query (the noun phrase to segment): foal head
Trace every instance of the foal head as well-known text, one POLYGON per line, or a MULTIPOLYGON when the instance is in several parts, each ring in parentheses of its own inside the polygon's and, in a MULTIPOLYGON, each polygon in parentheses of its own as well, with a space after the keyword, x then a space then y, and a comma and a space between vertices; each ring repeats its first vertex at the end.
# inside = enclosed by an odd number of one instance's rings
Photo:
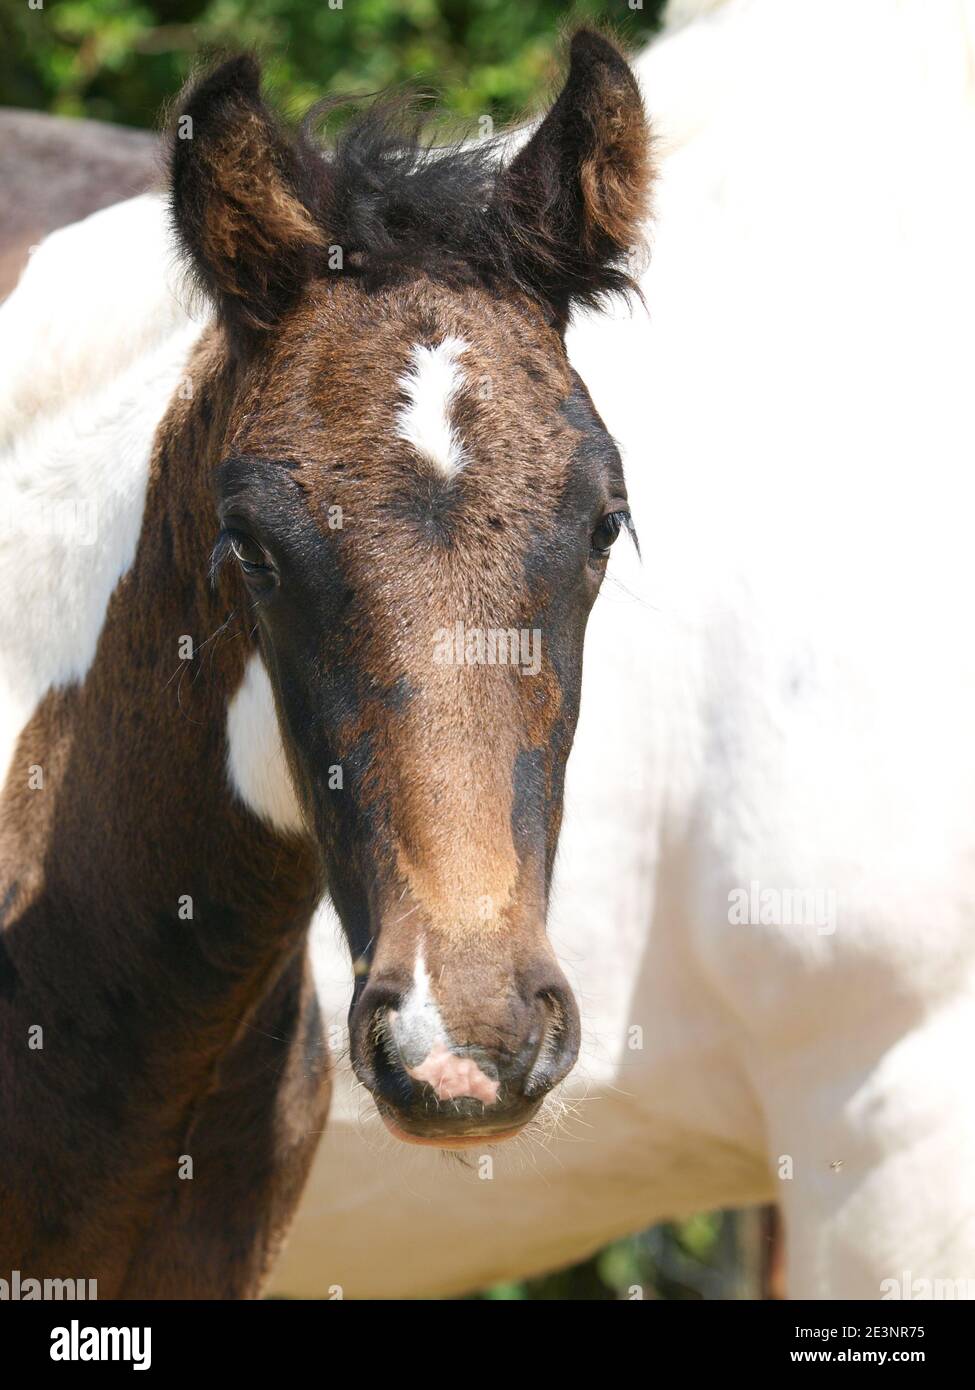
POLYGON ((357 985, 350 1018, 351 1060, 394 1134, 453 1147, 516 1131, 573 1064, 578 1046, 578 1009, 545 937, 546 900, 560 824, 564 771, 578 712, 584 630, 614 539, 629 522, 620 458, 566 356, 562 336, 571 308, 629 286, 620 262, 638 238, 648 179, 647 130, 638 90, 624 59, 605 39, 586 31, 575 36, 566 86, 539 128, 506 167, 490 147, 434 152, 395 132, 381 107, 352 123, 329 154, 280 128, 261 101, 257 68, 246 58, 225 64, 193 89, 183 107, 192 136, 172 141, 172 207, 179 238, 227 338, 233 401, 214 477, 220 532, 214 556, 220 576, 252 618, 306 832, 320 845, 329 887, 356 961, 357 985))

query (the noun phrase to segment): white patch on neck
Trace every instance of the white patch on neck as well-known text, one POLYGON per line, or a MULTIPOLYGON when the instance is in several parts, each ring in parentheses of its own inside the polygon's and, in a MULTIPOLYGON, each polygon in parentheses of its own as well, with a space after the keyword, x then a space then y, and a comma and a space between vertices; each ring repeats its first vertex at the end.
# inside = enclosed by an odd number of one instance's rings
POLYGON ((264 663, 256 651, 249 659, 241 684, 229 704, 227 717, 228 773, 231 786, 248 808, 279 831, 296 833, 304 830, 305 825, 293 785, 281 736, 271 685, 264 663))
POLYGON ((37 249, 14 292, 0 309, 0 518, 0 772, 2 785, 17 736, 49 689, 84 680, 94 658, 111 595, 135 558, 142 522, 154 436, 159 423, 183 379, 189 354, 203 327, 180 306, 171 274, 172 255, 163 201, 148 195, 102 212, 53 234, 37 249))
POLYGON ((420 456, 432 463, 445 477, 452 477, 464 466, 466 459, 462 444, 452 427, 449 408, 465 380, 458 366, 458 359, 470 345, 455 337, 448 337, 433 348, 415 345, 411 352, 411 365, 397 384, 408 400, 397 414, 397 433, 410 443, 420 456))
POLYGON ((8 447, 32 424, 71 412, 193 321, 202 326, 207 311, 191 314, 187 309, 165 203, 159 195, 146 194, 103 210, 50 234, 35 248, 17 286, 0 308, 0 447, 8 447))

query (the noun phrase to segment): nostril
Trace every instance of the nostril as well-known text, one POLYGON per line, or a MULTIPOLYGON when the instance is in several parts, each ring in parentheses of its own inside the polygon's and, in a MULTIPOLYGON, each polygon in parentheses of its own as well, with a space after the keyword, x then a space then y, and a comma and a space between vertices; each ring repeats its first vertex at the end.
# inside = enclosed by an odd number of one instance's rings
POLYGON ((392 1027, 394 1011, 388 1008, 382 1008, 375 1013, 371 1032, 373 1085, 373 1091, 395 1106, 404 1108, 410 1104, 414 1090, 411 1078, 404 1065, 392 1027))
POLYGON ((400 1064, 390 1022, 400 1002, 401 990, 395 986, 377 982, 368 986, 350 1014, 350 1055, 357 1077, 371 1091, 378 1091, 392 1099, 402 1100, 404 1092, 409 1093, 409 1083, 400 1064))
POLYGON ((535 1060, 524 1084, 523 1093, 528 1100, 543 1095, 564 1079, 576 1061, 580 1042, 580 1025, 578 1009, 574 998, 567 987, 552 986, 539 991, 536 997, 543 1015, 542 1034, 535 1060))

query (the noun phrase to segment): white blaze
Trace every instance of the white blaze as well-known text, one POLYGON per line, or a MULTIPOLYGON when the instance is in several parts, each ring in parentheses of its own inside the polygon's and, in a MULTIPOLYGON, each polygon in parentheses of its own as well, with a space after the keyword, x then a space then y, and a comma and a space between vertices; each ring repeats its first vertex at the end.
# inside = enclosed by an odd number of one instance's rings
POLYGON ((470 345, 455 337, 448 337, 435 347, 414 346, 411 352, 411 365, 397 383, 407 400, 397 414, 397 431, 412 447, 448 479, 459 471, 466 462, 463 447, 452 426, 449 409, 464 380, 457 361, 470 345))

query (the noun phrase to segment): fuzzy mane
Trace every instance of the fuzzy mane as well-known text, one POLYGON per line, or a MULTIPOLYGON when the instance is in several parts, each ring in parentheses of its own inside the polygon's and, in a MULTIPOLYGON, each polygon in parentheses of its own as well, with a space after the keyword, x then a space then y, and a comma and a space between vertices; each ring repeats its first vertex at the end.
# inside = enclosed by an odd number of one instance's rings
MULTIPOLYGON (((506 283, 539 300, 548 297, 552 280, 557 281, 565 297, 593 306, 606 295, 632 293, 638 288, 622 266, 623 254, 613 249, 600 264, 597 283, 591 266, 579 267, 578 247, 563 244, 555 237, 533 235, 531 262, 519 254, 520 240, 494 191, 523 134, 515 129, 490 138, 435 143, 436 123, 416 112, 416 96, 384 93, 353 115, 328 149, 316 144, 315 133, 323 117, 348 104, 349 98, 329 99, 315 107, 302 125, 301 137, 322 165, 322 220, 334 242, 346 247, 353 269, 373 281, 421 272, 496 286, 506 283), (540 260, 546 270, 544 277, 531 272, 540 260)), ((540 202, 557 195, 557 190, 538 189, 540 202)))

